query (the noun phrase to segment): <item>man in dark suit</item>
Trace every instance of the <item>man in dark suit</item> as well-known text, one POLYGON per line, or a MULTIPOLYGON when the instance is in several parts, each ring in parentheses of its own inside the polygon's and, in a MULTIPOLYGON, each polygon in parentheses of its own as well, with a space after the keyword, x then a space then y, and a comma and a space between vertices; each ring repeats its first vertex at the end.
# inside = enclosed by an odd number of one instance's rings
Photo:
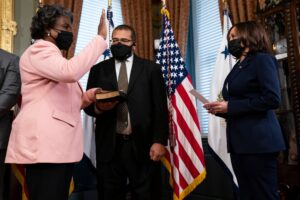
POLYGON ((0 200, 7 199, 7 194, 8 188, 3 188, 8 186, 7 182, 5 185, 4 181, 8 175, 7 171, 7 167, 4 163, 5 155, 12 123, 13 113, 11 109, 16 103, 19 96, 21 84, 20 80, 19 69, 19 58, 16 56, 5 51, 0 48, 0 200))
POLYGON ((112 43, 111 50, 113 57, 94 66, 90 71, 87 88, 99 87, 104 90, 122 90, 126 93, 127 99, 123 102, 114 101, 97 103, 86 108, 85 112, 89 115, 96 117, 96 154, 98 178, 98 193, 99 199, 110 200, 125 200, 126 186, 128 180, 131 194, 131 199, 136 200, 148 200, 161 198, 161 194, 157 191, 162 188, 156 187, 155 192, 153 189, 153 179, 159 180, 154 185, 158 186, 160 179, 159 173, 155 173, 160 166, 158 162, 166 152, 164 146, 167 142, 168 128, 168 114, 166 93, 160 66, 151 61, 140 58, 133 54, 136 38, 135 31, 129 25, 120 25, 113 30, 112 37, 112 43))

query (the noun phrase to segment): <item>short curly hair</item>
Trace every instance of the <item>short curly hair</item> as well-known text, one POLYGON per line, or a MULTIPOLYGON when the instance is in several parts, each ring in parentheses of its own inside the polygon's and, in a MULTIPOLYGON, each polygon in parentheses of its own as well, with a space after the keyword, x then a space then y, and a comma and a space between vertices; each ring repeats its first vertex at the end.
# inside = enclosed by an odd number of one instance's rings
POLYGON ((58 18, 62 16, 65 16, 70 18, 71 23, 73 23, 73 16, 71 12, 65 8, 59 5, 43 5, 43 6, 39 8, 35 15, 32 19, 30 30, 32 39, 43 39, 46 34, 46 30, 54 27, 55 24, 58 18))

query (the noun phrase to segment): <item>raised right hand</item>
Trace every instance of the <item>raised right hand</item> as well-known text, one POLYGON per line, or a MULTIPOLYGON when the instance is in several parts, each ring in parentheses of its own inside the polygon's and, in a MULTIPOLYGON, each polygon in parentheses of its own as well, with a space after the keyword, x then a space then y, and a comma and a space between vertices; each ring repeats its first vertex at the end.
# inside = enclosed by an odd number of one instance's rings
POLYGON ((100 20, 98 27, 98 35, 102 36, 105 40, 107 36, 107 28, 106 24, 105 11, 106 10, 102 9, 102 12, 100 20))

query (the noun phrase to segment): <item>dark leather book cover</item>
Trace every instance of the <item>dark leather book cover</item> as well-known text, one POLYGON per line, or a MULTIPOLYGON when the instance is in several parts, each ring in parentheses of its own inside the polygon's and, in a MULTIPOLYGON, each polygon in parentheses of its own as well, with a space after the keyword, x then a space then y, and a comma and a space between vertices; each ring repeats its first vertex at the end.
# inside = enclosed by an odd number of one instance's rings
POLYGON ((101 102, 117 101, 121 102, 126 100, 126 94, 124 92, 120 91, 111 91, 103 90, 97 93, 96 94, 96 101, 98 102, 103 101, 101 102))

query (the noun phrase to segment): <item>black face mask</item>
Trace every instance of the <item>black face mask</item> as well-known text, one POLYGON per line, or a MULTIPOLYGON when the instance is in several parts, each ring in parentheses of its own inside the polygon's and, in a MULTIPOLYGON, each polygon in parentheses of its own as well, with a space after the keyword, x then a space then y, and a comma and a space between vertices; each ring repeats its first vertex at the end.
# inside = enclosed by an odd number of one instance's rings
POLYGON ((230 40, 228 43, 228 47, 229 53, 235 57, 236 58, 240 58, 242 55, 245 48, 241 46, 241 42, 240 39, 232 39, 234 40, 230 40))
POLYGON ((61 30, 57 30, 60 31, 57 36, 57 38, 55 38, 56 43, 59 49, 64 50, 68 50, 70 47, 73 41, 73 33, 71 32, 61 30))
POLYGON ((123 61, 130 57, 132 54, 132 46, 122 45, 124 44, 119 43, 117 44, 111 45, 111 48, 110 49, 113 56, 116 60, 123 61))

